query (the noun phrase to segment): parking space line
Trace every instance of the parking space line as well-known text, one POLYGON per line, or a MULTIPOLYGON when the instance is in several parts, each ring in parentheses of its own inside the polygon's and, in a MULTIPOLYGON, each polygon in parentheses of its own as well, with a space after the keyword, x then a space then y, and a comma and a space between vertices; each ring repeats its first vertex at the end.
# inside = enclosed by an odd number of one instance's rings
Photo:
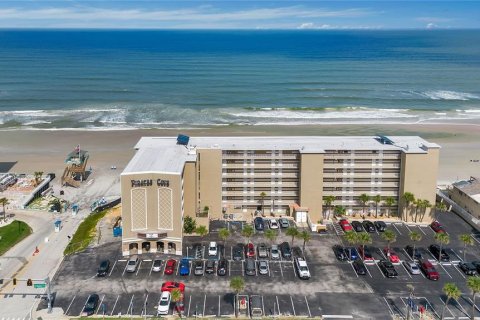
POLYGON ((426 232, 424 232, 422 227, 418 226, 417 226, 421 232, 425 235, 426 235, 426 232))
POLYGON ((398 228, 397 227, 395 223, 392 223, 393 226, 400 235, 402 235, 402 234, 398 228))
POLYGON ((456 299, 452 298, 453 302, 454 300, 458 306, 459 307, 461 308, 461 312, 464 313, 464 314, 468 320, 469 318, 470 320, 468 312, 465 309, 456 299))
POLYGON ((426 302, 429 306, 431 311, 432 310, 434 312, 438 319, 439 318, 440 318, 439 314, 438 314, 429 301, 426 297, 420 297, 424 299, 425 299, 426 302))
POLYGON ((408 258, 412 261, 414 261, 414 260, 407 252, 403 247, 402 251, 403 250, 408 258))
POLYGON ((97 316, 99 311, 99 310, 105 297, 105 295, 103 295, 101 299, 99 305, 98 303, 97 309, 95 313, 97 316))
POLYGON ((455 265, 453 264, 454 269, 457 270, 458 273, 465 279, 466 279, 466 277, 460 269, 459 271, 459 268, 455 265))
POLYGON ((446 305, 445 301, 442 301, 444 300, 440 297, 438 297, 443 304, 446 308, 447 311, 448 309, 448 311, 452 316, 454 320, 456 318, 452 311, 449 309, 448 305, 446 305))
POLYGON ((219 294, 218 299, 219 297, 218 302, 218 311, 217 316, 220 317, 221 317, 221 310, 220 312, 221 308, 221 297, 219 294))
POLYGON ((439 266, 440 264, 440 266, 447 274, 452 280, 453 278, 443 266, 441 263, 438 263, 439 266))
POLYGON ((295 266, 293 262, 290 263, 292 263, 293 273, 294 271, 294 276, 297 277, 296 267, 295 266))
POLYGON ((74 299, 75 301, 76 296, 75 294, 71 301, 66 310, 64 313, 66 315, 67 315, 70 308, 73 303, 74 299))
POLYGON ((111 312, 110 316, 112 316, 118 301, 120 295, 117 295, 117 297, 115 301, 114 305, 111 312))
POLYGON ((83 311, 84 310, 87 303, 91 295, 89 295, 86 300, 82 309, 79 315, 80 317, 82 315, 83 311))
POLYGON ((191 294, 189 297, 189 302, 187 312, 187 317, 191 316, 190 315, 190 311, 191 301, 191 294))
POLYGON ((153 269, 153 261, 150 269, 149 275, 150 277, 153 269))
POLYGON ((180 262, 178 262, 176 266, 176 273, 175 273, 178 277, 178 274, 180 262))
POLYGON ((405 271, 410 278, 412 278, 412 277, 402 262, 401 264, 402 266, 405 271))
MULTIPOLYGON (((384 278, 385 278, 385 276, 383 272, 380 268, 376 262, 375 264, 384 278)), ((368 268, 367 269, 368 271, 368 268)))
POLYGON ((463 259, 457 254, 455 250, 451 249, 450 248, 451 252, 453 252, 454 255, 461 261, 463 261, 463 259))
POLYGON ((147 294, 142 308, 141 316, 145 315, 147 314, 146 305, 147 307, 147 302, 149 294, 147 294))
POLYGON ((407 224, 404 224, 404 225, 408 231, 410 234, 411 232, 411 230, 407 224))
POLYGON ((291 305, 292 303, 292 308, 294 315, 295 318, 296 316, 296 314, 294 305, 292 296, 290 294, 291 305))
POLYGON ((349 263, 354 271, 354 272, 358 279, 358 277, 359 277, 356 271, 355 270, 354 266, 353 268, 353 263, 350 263, 349 261, 349 263))
POLYGON ((206 293, 204 296, 203 310, 202 313, 202 317, 206 316, 205 315, 205 311, 206 301, 206 293))
POLYGON ((477 242, 480 244, 480 240, 476 238, 475 234, 471 234, 470 236, 477 242))
POLYGON ((122 273, 122 277, 123 277, 126 271, 128 264, 128 262, 125 266, 125 267, 122 273))
POLYGON ((276 296, 276 299, 278 311, 278 316, 281 316, 279 302, 278 300, 278 296, 276 296))
POLYGON ((245 275, 244 270, 244 263, 242 260, 241 264, 242 268, 242 276, 245 275))
POLYGON ((268 270, 268 274, 270 278, 271 276, 271 275, 270 268, 271 270, 269 262, 267 259, 268 270))
POLYGON ((383 297, 384 300, 392 316, 396 315, 395 314, 393 311, 393 310, 389 304, 385 297, 383 297))
POLYGON ((165 260, 165 263, 162 262, 163 264, 163 271, 161 271, 163 276, 165 273, 165 271, 167 263, 166 262, 169 260, 165 260))
MULTIPOLYGON (((126 315, 128 315, 132 307, 133 302, 134 294, 132 294, 132 297, 129 304, 129 307, 128 307, 126 315)), ((130 315, 132 314, 131 312, 130 315)), ((132 311, 133 313, 133 310, 132 311)))
POLYGON ((281 272, 281 276, 284 277, 283 272, 283 268, 281 262, 277 262, 279 263, 279 265, 281 272))
MULTIPOLYGON (((471 298, 469 297, 467 297, 468 300, 473 307, 473 302, 471 298)), ((474 306, 477 311, 480 312, 480 308, 475 304, 475 306, 474 306)))
POLYGON ((139 271, 141 267, 141 265, 143 261, 141 260, 137 268, 137 271, 135 275, 137 276, 139 271))
POLYGON ((265 311, 264 304, 263 295, 261 296, 262 304, 262 310, 264 317, 265 315, 265 311))
POLYGON ((117 261, 116 259, 114 263, 114 264, 111 269, 109 274, 107 275, 110 277, 116 265, 117 261))
POLYGON ((304 296, 308 312, 310 318, 312 317, 308 302, 308 300, 306 296, 304 296))

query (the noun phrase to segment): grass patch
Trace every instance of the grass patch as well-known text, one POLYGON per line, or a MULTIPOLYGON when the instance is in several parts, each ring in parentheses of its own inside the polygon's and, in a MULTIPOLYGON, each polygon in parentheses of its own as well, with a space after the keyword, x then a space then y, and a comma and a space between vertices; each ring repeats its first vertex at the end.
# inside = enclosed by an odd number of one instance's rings
POLYGON ((12 223, 3 227, 0 227, 0 238, 1 236, 0 245, 0 256, 7 252, 11 248, 32 233, 32 230, 29 225, 24 222, 15 219, 12 223))
POLYGON ((91 242, 95 236, 96 232, 96 228, 98 221, 104 217, 108 210, 104 210, 97 213, 93 213, 84 219, 73 236, 70 242, 67 246, 64 251, 64 255, 68 255, 84 250, 91 242))

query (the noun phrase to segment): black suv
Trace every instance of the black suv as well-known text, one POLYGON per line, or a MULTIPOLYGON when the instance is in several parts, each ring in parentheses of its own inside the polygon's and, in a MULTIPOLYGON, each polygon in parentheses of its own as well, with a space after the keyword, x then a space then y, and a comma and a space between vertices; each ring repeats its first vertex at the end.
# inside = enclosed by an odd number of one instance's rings
POLYGON ((226 259, 222 259, 218 261, 217 274, 220 276, 225 276, 227 274, 228 262, 226 259))
POLYGON ((475 276, 477 273, 476 267, 473 263, 469 262, 460 262, 459 265, 460 269, 467 275, 471 276, 475 276))
POLYGON ((414 260, 419 261, 423 258, 421 253, 419 249, 420 248, 415 248, 415 250, 414 251, 414 247, 410 245, 407 245, 405 248, 405 250, 410 257, 414 260))
POLYGON ((262 218, 260 217, 256 217, 254 220, 254 225, 256 230, 259 231, 263 231, 264 229, 264 222, 262 218))
POLYGON ((232 258, 233 260, 238 261, 242 260, 243 258, 243 253, 244 249, 242 244, 237 244, 233 249, 232 258))
POLYGON ((449 256, 446 252, 445 249, 442 248, 441 253, 440 251, 440 247, 437 245, 434 244, 429 246, 429 249, 433 256, 438 260, 440 256, 440 261, 444 262, 448 262, 450 261, 450 257, 449 256))
POLYGON ((352 220, 351 225, 354 231, 359 232, 363 232, 364 230, 361 222, 357 221, 353 221, 352 220))
POLYGON ((379 232, 384 232, 386 230, 387 226, 385 222, 381 221, 376 221, 375 220, 374 225, 379 232))
POLYGON ((283 258, 291 258, 291 250, 290 246, 288 242, 284 242, 280 244, 280 248, 282 255, 283 258))
POLYGON ((334 247, 333 245, 333 250, 337 259, 340 261, 344 261, 348 260, 348 255, 343 247, 339 245, 335 245, 334 247))
POLYGON ((398 274, 393 265, 391 262, 385 260, 381 260, 378 264, 380 268, 386 277, 391 278, 397 277, 398 275, 398 274))
POLYGON ((101 262, 97 272, 97 276, 100 277, 105 277, 110 269, 110 264, 109 260, 105 260, 101 262))
POLYGON ((211 274, 215 272, 215 260, 207 260, 206 263, 205 267, 205 271, 207 274, 211 274))
POLYGON ((94 314, 98 304, 99 300, 99 296, 96 294, 91 294, 88 299, 84 307, 82 312, 82 316, 89 316, 94 314))
POLYGON ((368 232, 372 233, 375 232, 375 228, 374 224, 370 221, 368 220, 366 220, 362 222, 362 225, 364 229, 368 232))

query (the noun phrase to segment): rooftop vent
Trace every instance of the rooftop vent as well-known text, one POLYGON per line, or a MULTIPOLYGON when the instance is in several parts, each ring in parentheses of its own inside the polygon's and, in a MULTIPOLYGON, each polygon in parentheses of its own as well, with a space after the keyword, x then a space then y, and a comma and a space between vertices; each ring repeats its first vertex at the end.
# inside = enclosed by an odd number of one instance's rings
POLYGON ((378 139, 376 140, 383 144, 394 145, 394 142, 392 140, 385 136, 379 136, 375 139, 378 139))
POLYGON ((190 137, 185 135, 179 134, 177 138, 177 144, 187 146, 189 142, 190 137))

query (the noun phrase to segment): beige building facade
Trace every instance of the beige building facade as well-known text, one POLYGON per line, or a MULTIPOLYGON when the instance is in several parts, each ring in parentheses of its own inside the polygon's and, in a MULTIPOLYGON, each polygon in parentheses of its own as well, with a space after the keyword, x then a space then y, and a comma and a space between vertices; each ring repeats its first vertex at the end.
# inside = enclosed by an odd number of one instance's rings
MULTIPOLYGON (((137 152, 121 175, 122 192, 123 254, 154 252, 182 253, 183 219, 187 216, 194 217, 198 223, 208 225, 208 220, 224 218, 249 221, 257 214, 262 213, 268 216, 290 216, 299 223, 304 223, 313 229, 325 215, 324 197, 334 196, 333 206, 344 206, 347 216, 363 210, 358 198, 360 194, 380 195, 379 213, 397 214, 402 209, 401 195, 405 192, 411 192, 417 197, 434 203, 440 146, 418 137, 358 137, 192 137, 187 145, 178 144, 174 137, 143 137, 135 147, 137 152), (396 199, 393 206, 387 208, 383 202, 388 196, 396 199)), ((373 212, 375 207, 370 203, 366 211, 373 212)), ((427 209, 425 221, 429 220, 431 215, 427 209)))

